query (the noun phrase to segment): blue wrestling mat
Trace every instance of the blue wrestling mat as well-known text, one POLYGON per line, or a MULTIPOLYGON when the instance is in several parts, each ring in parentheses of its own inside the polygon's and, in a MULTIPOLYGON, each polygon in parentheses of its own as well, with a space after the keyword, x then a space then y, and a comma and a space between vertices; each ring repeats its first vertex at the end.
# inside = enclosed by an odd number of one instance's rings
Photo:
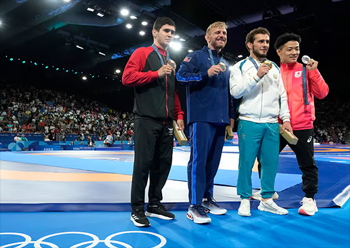
MULTIPOLYGON (((133 168, 133 152, 129 151, 52 151, 48 152, 0 152, 1 169, 6 176, 1 179, 0 211, 115 211, 128 210, 130 207, 129 203, 130 185, 133 168), (79 178, 71 180, 66 180, 62 177, 71 177, 70 173, 75 174, 81 177, 81 173, 91 173, 98 177, 102 175, 120 175, 128 178, 124 181, 112 180, 103 180, 91 181, 79 178), (44 176, 43 180, 38 180, 31 173, 40 173, 35 175, 44 176), (61 179, 53 179, 57 174, 61 179), (43 174, 46 170, 49 174, 43 174), (16 176, 18 172, 22 176, 16 176), (27 192, 22 194, 17 192, 27 192), (117 199, 122 199, 119 203, 117 199)), ((350 196, 350 168, 349 164, 350 154, 350 147, 317 147, 315 158, 319 168, 319 192, 317 196, 317 203, 318 207, 342 206, 350 196)), ((275 187, 280 196, 278 200, 278 205, 289 208, 298 208, 303 195, 301 188, 301 174, 295 156, 287 150, 281 154, 275 187)), ((234 169, 228 169, 232 159, 232 168, 237 168, 238 156, 237 147, 232 147, 223 152, 224 169, 219 169, 215 181, 215 187, 222 187, 226 189, 220 192, 221 204, 229 209, 237 209, 239 204, 239 198, 236 194, 236 187, 238 171, 234 169)), ((188 152, 188 147, 175 148, 175 151, 184 151, 174 153, 174 164, 169 175, 170 189, 166 194, 173 194, 175 200, 166 202, 172 209, 182 210, 188 208, 187 195, 187 156, 184 152, 188 152)), ((260 188, 260 182, 257 172, 252 172, 252 188, 260 188)), ((257 207, 259 201, 252 201, 252 210, 257 207)))
MULTIPOLYGON (((108 173, 112 173, 128 175, 132 175, 133 167, 133 162, 120 161, 114 160, 107 160, 87 159, 72 157, 67 157, 51 155, 52 156, 42 155, 31 155, 28 153, 13 152, 11 153, 5 153, 1 154, 1 160, 6 161, 25 163, 37 164, 49 166, 53 166, 72 169, 77 169, 108 173)), ((295 185, 301 183, 301 175, 288 173, 278 173, 276 177, 275 191, 281 191, 295 185)), ((216 175, 214 183, 219 185, 232 186, 237 186, 238 171, 234 170, 228 170, 220 169, 216 175)), ((170 172, 168 179, 182 181, 187 181, 187 167, 182 165, 173 165, 170 172)), ((260 180, 257 172, 252 172, 252 182, 253 188, 260 188, 260 180)))
POLYGON ((299 215, 296 208, 289 210, 289 214, 285 216, 276 215, 252 209, 252 216, 248 218, 239 216, 236 210, 229 210, 227 214, 223 216, 210 215, 212 223, 208 225, 197 225, 186 218, 186 211, 172 211, 176 216, 174 221, 161 220, 156 218, 150 218, 151 228, 137 228, 130 222, 130 212, 62 212, 50 213, 46 212, 28 213, 0 213, 0 247, 58 247, 62 248, 75 247, 89 247, 93 248, 112 247, 178 247, 182 248, 203 247, 227 248, 232 247, 249 248, 253 247, 286 248, 299 248, 303 247, 314 248, 348 248, 350 241, 350 201, 341 208, 320 209, 314 217, 307 217, 299 215))

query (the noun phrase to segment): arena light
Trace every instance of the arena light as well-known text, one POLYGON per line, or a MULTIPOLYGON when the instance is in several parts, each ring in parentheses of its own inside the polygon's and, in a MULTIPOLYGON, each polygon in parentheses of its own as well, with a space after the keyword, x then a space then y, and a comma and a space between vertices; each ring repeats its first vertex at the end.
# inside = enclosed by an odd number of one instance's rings
POLYGON ((244 56, 242 55, 238 55, 238 58, 242 58, 244 56))
POLYGON ((146 35, 145 34, 145 31, 141 31, 138 33, 142 36, 146 35))
POLYGON ((84 48, 78 45, 76 45, 77 48, 83 50, 84 50, 84 48))
POLYGON ((175 36, 173 37, 177 39, 181 37, 179 35, 175 35, 175 36))
POLYGON ((10 61, 13 61, 15 59, 11 58, 10 57, 10 61))
POLYGON ((94 9, 92 8, 87 8, 87 11, 94 12, 94 9))
POLYGON ((149 24, 145 21, 143 21, 140 23, 144 26, 148 25, 149 24))
POLYGON ((181 38, 180 37, 180 41, 185 41, 185 39, 181 38))
POLYGON ((188 50, 189 54, 190 53, 194 51, 191 49, 188 50))
POLYGON ((71 1, 69 0, 63 0, 63 1, 68 3, 69 2, 71 1))
POLYGON ((126 23, 126 28, 131 29, 132 27, 132 25, 128 23, 127 25, 126 23))
POLYGON ((169 46, 174 50, 176 51, 180 51, 182 48, 182 44, 179 42, 171 42, 169 46))
POLYGON ((127 16, 129 15, 129 10, 127 9, 122 9, 120 13, 122 14, 120 15, 127 16))
POLYGON ((130 18, 134 20, 138 18, 137 17, 133 15, 131 15, 130 18))
POLYGON ((0 27, 2 25, 2 21, 0 19, 0 27))
POLYGON ((87 78, 88 77, 84 76, 83 75, 82 80, 87 80, 87 78))
POLYGON ((104 14, 100 12, 96 14, 98 15, 96 16, 103 17, 104 15, 104 14))
POLYGON ((107 55, 101 52, 99 52, 100 55, 105 56, 107 55))
POLYGON ((122 72, 121 71, 120 69, 116 69, 116 71, 114 71, 118 74, 122 72))

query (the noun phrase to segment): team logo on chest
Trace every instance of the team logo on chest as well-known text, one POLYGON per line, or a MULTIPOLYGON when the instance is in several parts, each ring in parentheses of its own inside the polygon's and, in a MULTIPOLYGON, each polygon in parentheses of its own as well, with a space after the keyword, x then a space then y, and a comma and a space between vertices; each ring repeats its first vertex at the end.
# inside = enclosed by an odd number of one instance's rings
POLYGON ((295 72, 295 76, 294 74, 295 78, 297 78, 301 77, 302 73, 302 71, 299 71, 295 72))
POLYGON ((279 77, 275 74, 273 74, 274 79, 277 79, 279 77))

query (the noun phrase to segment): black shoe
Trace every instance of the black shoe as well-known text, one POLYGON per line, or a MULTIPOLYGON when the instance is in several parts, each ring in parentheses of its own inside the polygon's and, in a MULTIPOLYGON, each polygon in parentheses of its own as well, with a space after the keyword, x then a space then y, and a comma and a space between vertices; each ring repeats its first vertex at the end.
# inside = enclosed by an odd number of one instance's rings
POLYGON ((151 225, 143 210, 133 210, 131 214, 131 218, 130 219, 134 224, 135 226, 140 227, 147 227, 151 225))
POLYGON ((165 220, 173 220, 175 217, 175 215, 166 210, 164 206, 161 204, 156 204, 152 205, 147 205, 147 209, 146 213, 145 213, 147 217, 156 217, 165 220))

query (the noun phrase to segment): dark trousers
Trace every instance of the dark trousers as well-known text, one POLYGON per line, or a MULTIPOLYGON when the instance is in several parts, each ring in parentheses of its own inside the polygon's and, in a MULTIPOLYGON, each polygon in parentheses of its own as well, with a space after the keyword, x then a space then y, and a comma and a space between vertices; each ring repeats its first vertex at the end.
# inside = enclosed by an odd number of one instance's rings
MULTIPOLYGON (((297 144, 293 145, 289 144, 290 148, 292 149, 296 156, 299 166, 299 167, 302 172, 302 189, 305 193, 305 197, 312 198, 318 191, 318 168, 314 159, 314 148, 313 129, 308 129, 306 130, 297 130, 293 131, 294 135, 299 139, 297 144)), ((281 135, 280 140, 280 153, 288 143, 281 135)), ((260 177, 261 166, 259 162, 258 168, 260 177)))
POLYGON ((189 124, 190 136, 190 142, 191 150, 190 159, 188 165, 188 178, 189 202, 194 205, 202 203, 203 198, 209 198, 213 196, 213 192, 214 178, 218 170, 224 143, 225 129, 225 125, 216 125, 204 122, 197 122, 189 124))
POLYGON ((145 189, 147 184, 148 176, 150 176, 150 182, 148 195, 149 197, 149 204, 159 204, 162 199, 162 190, 166 182, 171 168, 173 147, 173 126, 171 121, 166 122, 165 124, 148 118, 136 118, 134 126, 134 166, 132 179, 131 200, 131 206, 133 210, 140 209, 144 210, 145 194, 145 189))

